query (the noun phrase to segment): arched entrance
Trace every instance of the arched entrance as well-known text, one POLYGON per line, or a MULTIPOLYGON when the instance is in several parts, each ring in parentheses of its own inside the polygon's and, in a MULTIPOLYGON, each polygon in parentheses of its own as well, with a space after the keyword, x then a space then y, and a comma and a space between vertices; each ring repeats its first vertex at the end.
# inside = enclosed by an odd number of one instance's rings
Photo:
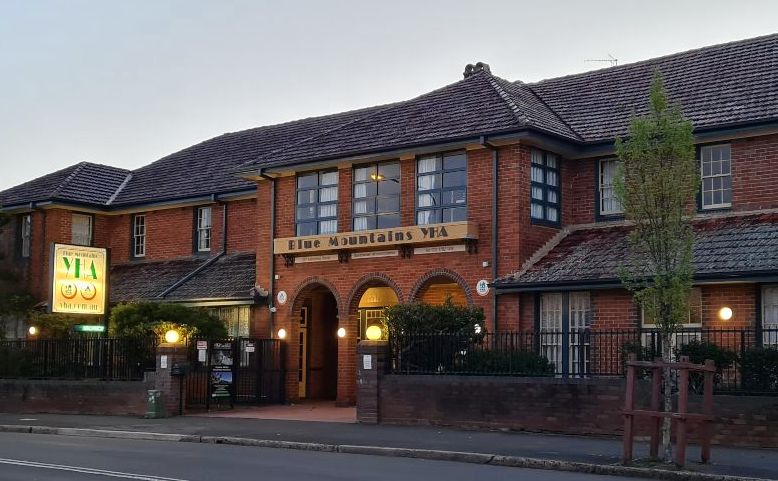
POLYGON ((383 273, 372 273, 364 276, 357 281, 349 297, 349 311, 356 320, 357 340, 367 339, 367 329, 373 325, 382 328, 384 340, 386 335, 384 327, 384 312, 385 308, 393 306, 402 301, 402 294, 396 283, 383 273))
POLYGON ((419 280, 412 290, 411 295, 411 301, 420 302, 436 305, 444 304, 449 299, 456 305, 465 306, 472 303, 472 295, 465 281, 456 273, 446 270, 439 270, 430 272, 419 280))
POLYGON ((311 283, 298 294, 292 307, 294 316, 299 321, 296 339, 290 341, 295 343, 297 362, 297 399, 335 400, 337 395, 338 373, 338 301, 332 290, 322 283, 311 283))

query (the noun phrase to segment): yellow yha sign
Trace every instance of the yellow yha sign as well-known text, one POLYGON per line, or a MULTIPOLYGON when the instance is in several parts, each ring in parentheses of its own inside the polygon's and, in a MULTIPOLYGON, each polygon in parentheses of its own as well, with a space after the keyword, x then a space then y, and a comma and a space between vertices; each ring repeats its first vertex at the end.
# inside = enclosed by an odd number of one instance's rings
POLYGON ((442 224, 412 226, 322 235, 274 239, 274 254, 299 254, 347 249, 386 248, 392 246, 406 244, 443 243, 461 240, 474 240, 478 238, 478 230, 476 224, 469 222, 458 222, 442 224))
POLYGON ((52 297, 51 310, 56 313, 87 314, 101 315, 105 313, 106 295, 108 270, 106 249, 69 245, 55 244, 53 248, 52 289, 52 297))

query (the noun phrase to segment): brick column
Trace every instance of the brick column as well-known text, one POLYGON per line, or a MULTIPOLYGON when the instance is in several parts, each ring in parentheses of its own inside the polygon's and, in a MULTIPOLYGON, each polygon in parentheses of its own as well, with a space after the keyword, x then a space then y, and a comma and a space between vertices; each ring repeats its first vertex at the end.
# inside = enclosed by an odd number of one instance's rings
MULTIPOLYGON (((157 347, 156 364, 155 389, 162 392, 165 408, 165 416, 177 416, 179 411, 180 391, 180 383, 182 379, 172 375, 172 367, 177 364, 181 365, 187 362, 187 350, 185 345, 181 343, 176 344, 162 343, 157 347)), ((183 391, 185 397, 186 389, 185 384, 183 391)))
POLYGON ((366 341, 359 342, 357 350, 357 419, 359 423, 377 424, 380 420, 380 386, 381 378, 388 372, 389 364, 389 350, 387 341, 366 341))

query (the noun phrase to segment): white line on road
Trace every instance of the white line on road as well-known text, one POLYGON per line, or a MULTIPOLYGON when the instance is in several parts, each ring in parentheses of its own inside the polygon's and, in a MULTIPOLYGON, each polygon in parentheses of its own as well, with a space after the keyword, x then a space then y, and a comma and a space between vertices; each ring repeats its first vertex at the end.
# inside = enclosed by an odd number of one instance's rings
POLYGON ((37 462, 29 461, 0 458, 0 464, 5 464, 29 467, 45 469, 51 469, 112 477, 130 479, 142 481, 186 481, 186 480, 175 478, 160 477, 151 475, 128 473, 104 470, 85 467, 70 466, 37 462))

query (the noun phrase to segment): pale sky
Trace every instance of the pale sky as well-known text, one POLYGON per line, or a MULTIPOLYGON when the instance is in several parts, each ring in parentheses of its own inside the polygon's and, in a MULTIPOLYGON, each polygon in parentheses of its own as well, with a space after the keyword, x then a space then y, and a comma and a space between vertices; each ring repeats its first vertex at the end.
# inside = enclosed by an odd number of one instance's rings
POLYGON ((778 32, 778 0, 645 1, 617 0, 560 1, 422 0, 347 1, 129 0, 0 0, 0 190, 83 160, 133 169, 221 133, 406 99, 459 80, 466 63, 488 62, 494 74, 510 80, 533 81, 607 66, 584 61, 613 55, 622 64, 703 46, 778 32))

